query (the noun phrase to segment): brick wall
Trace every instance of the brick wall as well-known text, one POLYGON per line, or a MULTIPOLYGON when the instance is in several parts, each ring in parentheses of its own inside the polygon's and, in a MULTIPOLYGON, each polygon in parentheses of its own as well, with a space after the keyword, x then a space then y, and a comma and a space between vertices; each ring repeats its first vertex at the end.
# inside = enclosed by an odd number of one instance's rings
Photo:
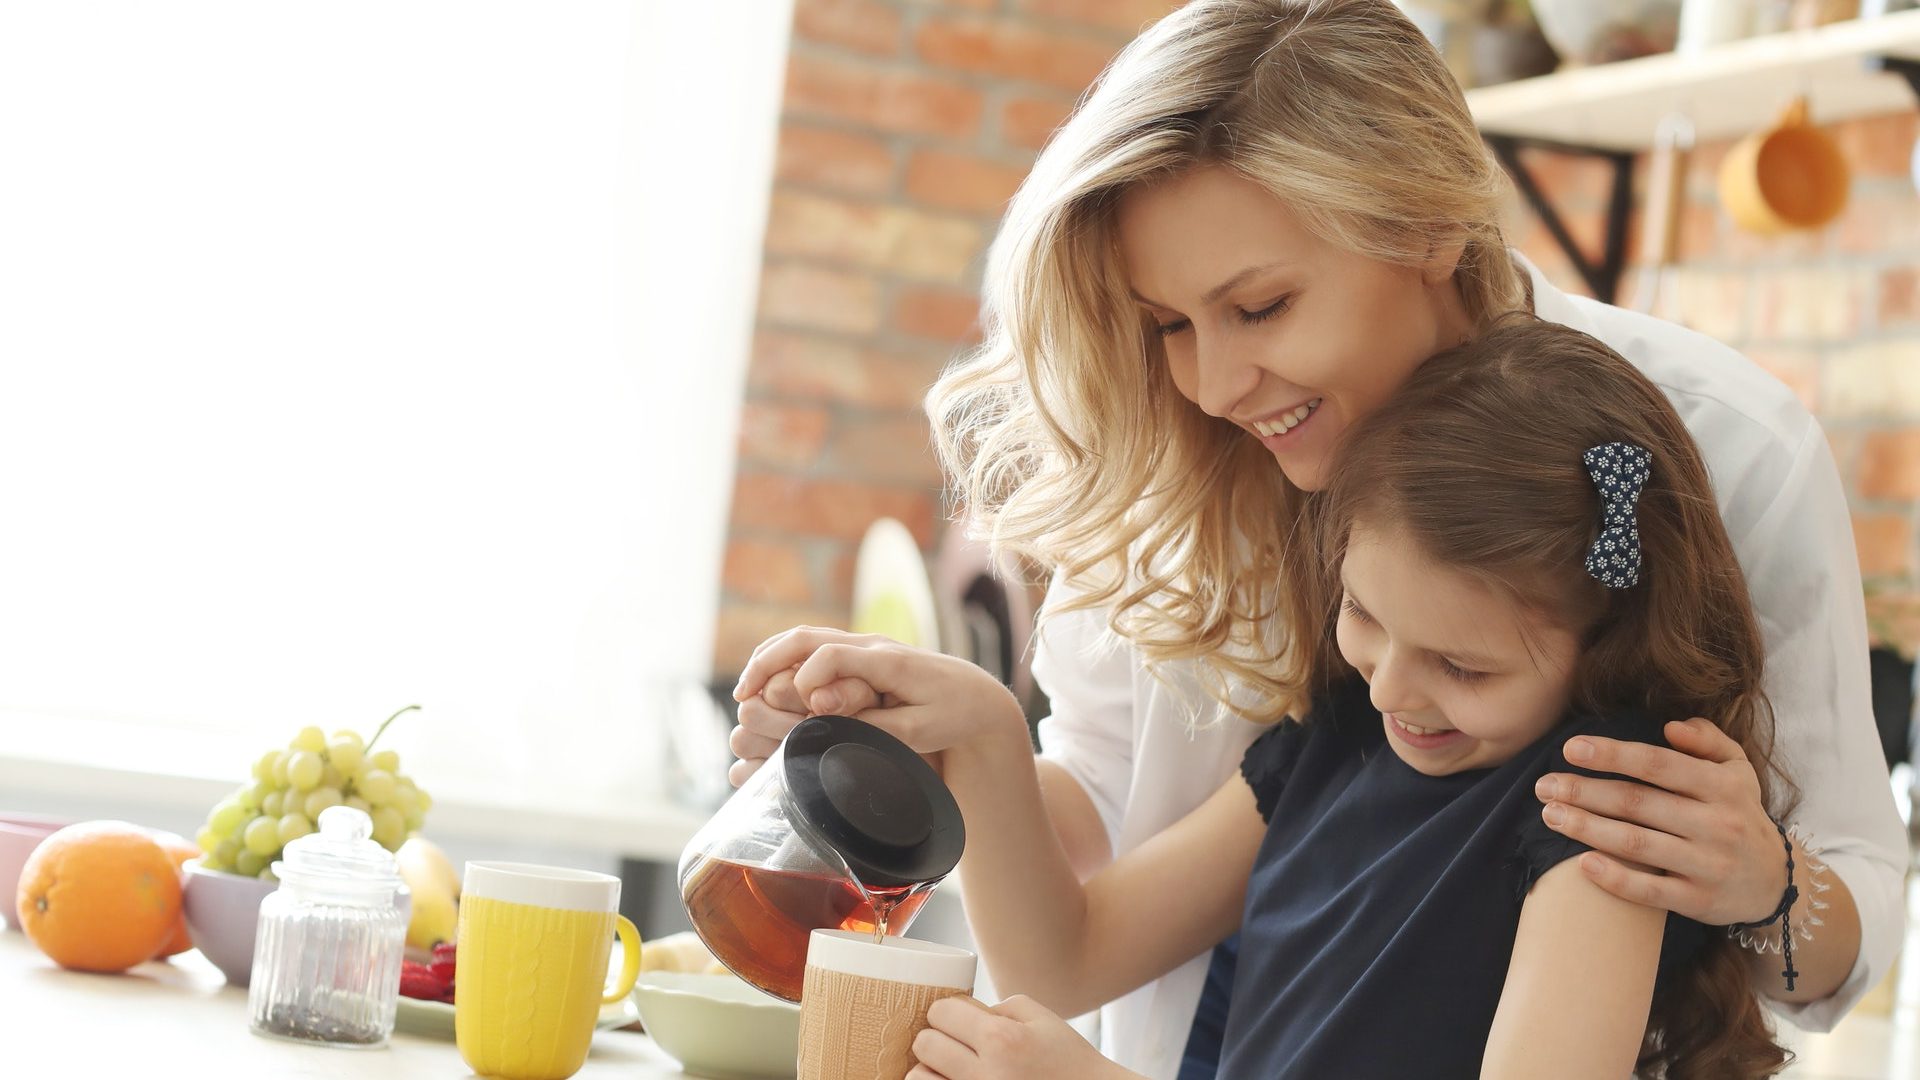
MULTIPOLYGON (((1911 110, 1832 126, 1854 172, 1850 203, 1841 219, 1821 231, 1766 238, 1744 234, 1721 209, 1716 191, 1718 170, 1730 144, 1702 145, 1691 156, 1674 285, 1657 311, 1739 348, 1793 388, 1822 421, 1845 481, 1875 634, 1910 652, 1920 641, 1920 602, 1914 595, 1920 564, 1915 527, 1920 524, 1920 200, 1908 171, 1920 116, 1911 110)), ((1603 164, 1539 154, 1528 158, 1557 200, 1565 203, 1574 232, 1597 252, 1609 172, 1603 164)), ((1512 232, 1516 244, 1562 287, 1583 292, 1577 275, 1529 212, 1516 207, 1512 232)), ((1622 302, 1634 295, 1631 271, 1620 289, 1622 302)), ((1636 216, 1629 243, 1637 246, 1640 225, 1636 216)), ((1644 157, 1637 189, 1644 190, 1644 157)))
MULTIPOLYGON (((762 637, 799 622, 846 624, 855 546, 867 523, 880 515, 899 517, 929 551, 942 527, 944 505, 919 399, 949 356, 973 340, 980 264, 1003 204, 1082 88, 1132 33, 1176 4, 1166 0, 797 0, 753 351, 742 412, 739 459, 713 659, 715 673, 734 673, 762 637)), ((1852 501, 1863 566, 1878 591, 1873 605, 1908 643, 1920 639, 1920 605, 1913 597, 1920 484, 1920 202, 1905 174, 1915 120, 1909 113, 1846 124, 1837 130, 1858 172, 1847 216, 1819 233, 1763 241, 1737 232, 1718 209, 1712 182, 1725 146, 1704 146, 1694 155, 1673 310, 1662 311, 1746 351, 1793 387, 1826 422, 1852 501)), ((1598 238, 1607 175, 1603 166, 1541 157, 1541 174, 1583 237, 1598 238)), ((1579 280, 1528 213, 1515 206, 1514 241, 1567 289, 1579 280)))
POLYGON ((753 350, 750 360, 713 662, 715 673, 734 673, 759 639, 799 622, 846 624, 855 548, 866 526, 879 515, 900 518, 929 552, 944 522, 940 480, 919 400, 953 352, 974 341, 980 264, 1005 202, 1078 94, 1134 32, 1172 7, 1171 0, 797 0, 753 350))

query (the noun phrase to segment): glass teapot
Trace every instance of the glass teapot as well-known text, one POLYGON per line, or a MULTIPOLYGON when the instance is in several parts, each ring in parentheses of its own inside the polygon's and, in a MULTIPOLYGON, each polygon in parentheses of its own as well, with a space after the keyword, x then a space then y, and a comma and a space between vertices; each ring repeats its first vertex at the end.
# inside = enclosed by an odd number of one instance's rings
POLYGON ((698 936, 725 965, 757 988, 789 1001, 800 1000, 809 937, 813 929, 857 930, 896 935, 904 932, 937 883, 953 870, 964 847, 964 825, 952 794, 929 765, 902 742, 871 724, 843 716, 815 716, 798 723, 764 764, 690 841, 680 860, 678 878, 685 907, 698 936))

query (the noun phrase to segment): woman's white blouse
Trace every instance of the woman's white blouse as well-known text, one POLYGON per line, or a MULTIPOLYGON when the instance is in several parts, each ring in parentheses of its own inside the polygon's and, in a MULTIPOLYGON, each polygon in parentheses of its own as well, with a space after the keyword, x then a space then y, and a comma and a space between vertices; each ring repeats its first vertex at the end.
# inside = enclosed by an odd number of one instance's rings
MULTIPOLYGON (((1665 391, 1703 451, 1727 529, 1742 565, 1768 646, 1766 687, 1776 715, 1778 756, 1804 795, 1792 819, 1806 829, 1858 903, 1863 945, 1852 974, 1836 994, 1820 1002, 1772 1007, 1804 1029, 1827 1030, 1884 975, 1904 936, 1902 889, 1907 850, 1871 715, 1863 597, 1850 520, 1836 467, 1821 427, 1784 386, 1732 349, 1685 328, 1558 291, 1530 267, 1538 316, 1589 333, 1624 355, 1665 391)), ((1127 852, 1194 809, 1232 774, 1259 728, 1204 702, 1198 731, 1188 728, 1197 694, 1179 669, 1152 676, 1128 644, 1108 632, 1106 611, 1081 611, 1043 619, 1033 667, 1053 711, 1038 727, 1044 755, 1079 781, 1106 822, 1115 855, 1127 852)), ((1119 1063, 1155 1078, 1176 1075, 1208 961, 1204 955, 1101 1010, 1101 1049, 1119 1063)))

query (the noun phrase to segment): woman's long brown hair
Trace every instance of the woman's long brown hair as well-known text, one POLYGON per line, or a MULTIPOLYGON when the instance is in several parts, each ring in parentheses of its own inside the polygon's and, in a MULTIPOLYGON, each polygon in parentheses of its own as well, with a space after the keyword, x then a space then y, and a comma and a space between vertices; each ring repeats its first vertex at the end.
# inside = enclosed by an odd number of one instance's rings
MULTIPOLYGON (((1575 674, 1574 707, 1600 712, 1634 708, 1677 719, 1708 717, 1742 746, 1777 817, 1797 793, 1773 759, 1773 722, 1762 688, 1764 643, 1732 545, 1724 529, 1704 463, 1682 421, 1661 391, 1627 361, 1585 333, 1515 315, 1473 341, 1427 361, 1392 400, 1349 433, 1329 487, 1313 501, 1317 543, 1298 546, 1289 582, 1317 582, 1296 600, 1305 610, 1336 611, 1338 563, 1355 520, 1399 529, 1434 560, 1486 580, 1524 606, 1582 635, 1583 650, 1575 674), (1600 529, 1601 504, 1581 458, 1588 448, 1608 442, 1634 443, 1652 453, 1651 475, 1636 506, 1643 561, 1637 585, 1607 589, 1584 571, 1584 555, 1600 529)), ((1788 1059, 1771 1034, 1735 942, 1719 937, 1656 994, 1640 1069, 1675 1080, 1769 1077, 1788 1059)), ((1330 676, 1341 664, 1331 644, 1331 617, 1324 614, 1318 667, 1330 676)))

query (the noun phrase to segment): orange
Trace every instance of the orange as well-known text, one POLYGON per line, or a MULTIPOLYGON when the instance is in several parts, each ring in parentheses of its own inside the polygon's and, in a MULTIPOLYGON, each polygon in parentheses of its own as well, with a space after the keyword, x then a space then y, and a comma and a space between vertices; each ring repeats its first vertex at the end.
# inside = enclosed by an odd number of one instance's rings
POLYGON ((79 971, 121 972, 154 956, 168 940, 180 915, 181 890, 177 863, 145 829, 119 821, 94 821, 66 827, 50 835, 33 851, 22 870, 16 905, 25 933, 46 955, 60 965, 79 971))
MULTIPOLYGON (((151 829, 151 835, 178 866, 184 867, 185 863, 203 855, 197 845, 174 833, 151 829)), ((183 911, 176 918, 172 934, 153 958, 163 959, 188 950, 193 947, 183 911)))

